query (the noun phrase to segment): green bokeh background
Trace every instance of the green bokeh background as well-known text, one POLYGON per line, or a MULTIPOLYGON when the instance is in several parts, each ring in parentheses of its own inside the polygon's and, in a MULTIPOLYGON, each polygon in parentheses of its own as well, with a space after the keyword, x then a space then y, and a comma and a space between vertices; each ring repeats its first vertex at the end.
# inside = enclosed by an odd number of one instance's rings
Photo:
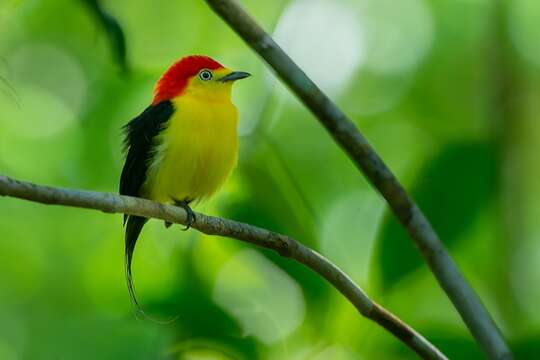
MULTIPOLYGON (((201 0, 103 0, 100 5, 124 30, 129 72, 123 71, 109 33, 89 6, 93 1, 61 0, 0 0, 0 173, 43 184, 115 192, 122 163, 120 127, 149 104, 153 84, 165 68, 185 54, 207 53, 230 67, 251 72, 255 76, 236 85, 233 98, 240 111, 241 153, 238 168, 219 195, 195 210, 260 225, 296 237, 334 261, 375 299, 422 333, 452 359, 482 359, 482 353, 403 231, 389 215, 384 203, 306 109, 272 76, 263 63, 201 0)), ((537 0, 355 0, 242 0, 243 4, 350 116, 419 203, 506 336, 518 360, 540 358, 540 191, 538 157, 540 150, 540 44, 538 40, 540 5, 537 0)), ((353 307, 324 281, 300 265, 236 241, 173 228, 166 230, 161 222, 151 221, 145 228, 134 258, 134 277, 140 300, 148 313, 162 319, 178 315, 177 321, 165 324, 135 319, 123 278, 123 237, 121 216, 71 208, 49 207, 4 197, 0 201, 0 360, 33 359, 415 359, 415 355, 381 328, 359 316, 353 307)))

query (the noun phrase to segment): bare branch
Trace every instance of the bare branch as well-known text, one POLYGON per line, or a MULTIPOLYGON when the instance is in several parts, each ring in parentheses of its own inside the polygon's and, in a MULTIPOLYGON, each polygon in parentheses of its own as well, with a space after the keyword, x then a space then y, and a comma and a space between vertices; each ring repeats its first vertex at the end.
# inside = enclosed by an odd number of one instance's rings
POLYGON ((442 287, 452 302, 471 332, 490 359, 511 359, 512 355, 498 328, 474 291, 469 285, 425 216, 390 170, 353 123, 316 85, 251 17, 235 0, 205 0, 214 11, 256 52, 270 65, 281 79, 300 99, 310 110, 368 179, 386 200, 396 217, 407 231, 442 287))
MULTIPOLYGON (((347 298, 363 316, 369 318, 385 328, 424 359, 447 359, 438 349, 413 329, 387 310, 371 300, 345 273, 323 256, 290 237, 261 228, 239 222, 197 213, 196 220, 192 227, 205 234, 225 236, 273 250, 282 256, 291 258, 305 265, 322 276, 347 298)), ((8 196, 45 204, 60 205, 100 210, 107 213, 120 213, 164 220, 173 223, 186 225, 187 217, 185 210, 179 207, 165 205, 143 199, 106 193, 66 189, 43 186, 16 180, 0 175, 0 196, 8 196)))

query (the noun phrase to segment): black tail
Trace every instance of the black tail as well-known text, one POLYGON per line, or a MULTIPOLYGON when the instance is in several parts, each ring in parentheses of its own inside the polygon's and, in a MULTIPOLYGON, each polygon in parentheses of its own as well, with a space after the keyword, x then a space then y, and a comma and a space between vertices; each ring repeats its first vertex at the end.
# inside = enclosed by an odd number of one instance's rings
MULTIPOLYGON (((137 299, 132 279, 131 266, 133 254, 138 237, 143 227, 148 219, 136 216, 128 216, 125 234, 125 274, 130 298, 138 313, 145 314, 137 299)), ((126 223, 126 218, 124 222, 126 223)))

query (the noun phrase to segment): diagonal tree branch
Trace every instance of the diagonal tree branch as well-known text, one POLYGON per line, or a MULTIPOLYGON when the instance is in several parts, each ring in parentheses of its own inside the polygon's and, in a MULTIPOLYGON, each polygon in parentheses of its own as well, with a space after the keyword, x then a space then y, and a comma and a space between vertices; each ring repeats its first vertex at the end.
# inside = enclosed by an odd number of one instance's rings
POLYGON ((317 86, 292 60, 235 0, 205 0, 212 9, 257 53, 267 62, 286 85, 292 90, 317 118, 330 134, 386 200, 396 217, 407 231, 441 286, 448 296, 473 335, 490 359, 511 359, 512 355, 498 328, 474 291, 469 285, 425 216, 390 170, 353 123, 317 86))
MULTIPOLYGON (((438 349, 413 329, 387 310, 370 299, 345 273, 323 256, 290 237, 247 224, 197 213, 196 220, 192 227, 205 234, 225 236, 266 248, 276 251, 282 256, 291 258, 305 265, 322 276, 347 298, 363 316, 372 320, 386 329, 424 359, 444 360, 448 359, 438 349)), ((100 210, 107 213, 121 213, 159 219, 178 224, 186 225, 187 215, 185 210, 179 207, 165 205, 144 199, 98 192, 84 191, 43 186, 17 180, 0 175, 0 196, 8 196, 44 204, 68 206, 100 210)))

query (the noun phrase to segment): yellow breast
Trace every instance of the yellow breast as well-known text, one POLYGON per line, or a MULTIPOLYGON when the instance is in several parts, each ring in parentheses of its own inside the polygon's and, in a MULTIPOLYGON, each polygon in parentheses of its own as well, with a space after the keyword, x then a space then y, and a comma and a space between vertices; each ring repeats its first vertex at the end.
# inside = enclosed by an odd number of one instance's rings
POLYGON ((166 128, 159 136, 155 155, 149 169, 148 179, 145 189, 148 197, 157 201, 168 203, 178 200, 201 200, 210 196, 221 187, 236 166, 238 149, 237 128, 237 110, 228 97, 210 98, 187 94, 173 100, 175 111, 166 128))

